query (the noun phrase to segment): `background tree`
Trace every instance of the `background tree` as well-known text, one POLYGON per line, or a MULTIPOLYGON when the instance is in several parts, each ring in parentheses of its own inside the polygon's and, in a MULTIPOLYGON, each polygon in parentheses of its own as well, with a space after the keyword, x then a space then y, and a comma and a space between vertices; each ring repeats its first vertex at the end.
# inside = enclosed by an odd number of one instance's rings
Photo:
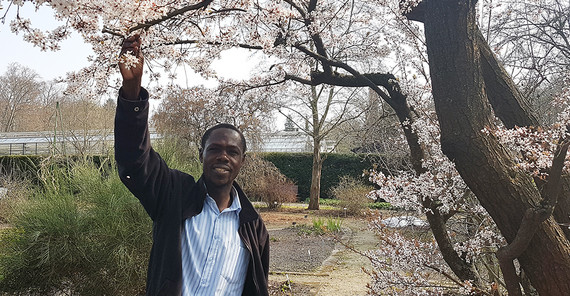
POLYGON ((369 90, 368 93, 368 102, 362 104, 368 105, 368 108, 364 110, 364 114, 359 118, 343 129, 350 131, 346 142, 345 149, 352 152, 361 153, 371 153, 386 156, 379 159, 383 162, 382 167, 396 169, 400 169, 404 166, 411 167, 409 163, 409 151, 401 148, 406 146, 406 140, 399 125, 398 119, 393 109, 374 92, 369 90))
POLYGON ((253 147, 259 144, 261 131, 267 129, 271 108, 267 96, 261 93, 248 93, 244 94, 229 87, 217 89, 210 89, 199 87, 188 89, 183 89, 172 86, 166 97, 151 119, 160 133, 176 137, 183 140, 185 147, 194 147, 196 151, 200 148, 200 140, 203 133, 206 129, 218 123, 230 123, 240 128, 248 139, 248 146, 253 147))
POLYGON ((319 209, 319 204, 321 185, 322 166, 326 156, 323 156, 323 143, 328 140, 329 145, 325 146, 326 152, 333 151, 338 144, 347 136, 350 131, 341 129, 346 123, 354 120, 362 115, 368 106, 358 106, 362 101, 359 90, 351 90, 344 88, 336 88, 324 85, 316 86, 293 85, 293 92, 285 92, 283 100, 278 103, 279 112, 287 118, 288 122, 293 123, 296 128, 312 139, 312 150, 313 158, 309 204, 309 209, 319 209))
POLYGON ((64 84, 53 81, 43 81, 40 94, 38 98, 37 108, 26 110, 26 115, 37 119, 30 121, 35 123, 26 127, 25 130, 32 131, 50 131, 54 129, 54 118, 55 118, 57 102, 63 102, 67 100, 67 98, 64 93, 64 84))
POLYGON ((115 108, 115 104, 102 104, 99 98, 87 91, 84 95, 77 98, 72 97, 60 102, 56 102, 56 107, 50 121, 51 127, 59 126, 58 132, 64 135, 76 154, 83 155, 90 153, 100 153, 107 154, 112 147, 106 142, 106 138, 112 133, 114 120, 115 108), (58 120, 61 125, 55 125, 58 120))
POLYGON ((18 131, 20 123, 24 122, 28 119, 20 117, 22 110, 33 105, 37 100, 40 93, 41 84, 39 80, 39 75, 31 69, 17 64, 10 64, 4 75, 0 76, 0 125, 3 132, 18 131))

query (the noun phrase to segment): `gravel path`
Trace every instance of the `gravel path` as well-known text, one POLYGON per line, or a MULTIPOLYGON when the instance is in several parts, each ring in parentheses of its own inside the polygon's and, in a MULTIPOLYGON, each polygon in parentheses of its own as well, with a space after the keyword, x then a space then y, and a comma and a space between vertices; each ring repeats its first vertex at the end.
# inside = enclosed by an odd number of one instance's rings
MULTIPOLYGON (((341 244, 337 242, 330 236, 307 235, 301 234, 293 227, 287 227, 282 229, 270 229, 270 275, 269 279, 270 287, 270 295, 281 296, 287 295, 304 296, 353 296, 366 295, 367 290, 366 286, 370 280, 369 276, 363 272, 362 268, 371 269, 369 260, 352 251, 347 249, 341 244)), ((349 244, 358 250, 363 251, 370 250, 378 244, 378 240, 373 233, 368 230, 366 221, 350 218, 344 220, 343 225, 342 241, 349 244)))
POLYGON ((321 265, 331 254, 335 246, 335 241, 331 236, 300 233, 300 230, 295 227, 284 228, 286 229, 274 230, 269 230, 270 240, 270 272, 279 273, 287 272, 291 273, 304 272, 315 272, 321 265))

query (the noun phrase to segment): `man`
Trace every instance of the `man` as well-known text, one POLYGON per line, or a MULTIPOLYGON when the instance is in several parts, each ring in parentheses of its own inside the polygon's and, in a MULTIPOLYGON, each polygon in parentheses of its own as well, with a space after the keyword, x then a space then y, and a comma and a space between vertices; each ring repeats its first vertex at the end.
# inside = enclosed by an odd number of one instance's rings
POLYGON ((146 295, 268 295, 269 237, 263 221, 238 185, 234 181, 245 159, 246 143, 242 133, 232 125, 223 124, 210 128, 201 139, 200 160, 203 164, 203 174, 197 182, 191 175, 169 168, 151 146, 147 123, 148 119, 148 93, 141 85, 143 66, 140 36, 131 36, 124 41, 121 53, 130 52, 139 60, 133 68, 119 63, 123 84, 119 96, 115 121, 115 155, 121 180, 139 200, 153 221, 153 245, 149 261, 146 295))

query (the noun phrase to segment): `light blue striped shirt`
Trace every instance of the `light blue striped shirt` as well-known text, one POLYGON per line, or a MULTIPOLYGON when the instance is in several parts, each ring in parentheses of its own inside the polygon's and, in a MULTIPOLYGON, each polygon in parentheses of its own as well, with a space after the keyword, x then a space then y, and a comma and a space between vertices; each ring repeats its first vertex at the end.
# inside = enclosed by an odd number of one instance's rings
POLYGON ((232 188, 233 201, 230 207, 220 212, 213 198, 207 195, 202 212, 196 216, 186 219, 181 242, 183 283, 182 296, 241 295, 243 290, 250 254, 238 235, 239 219, 239 214, 241 210, 241 206, 236 189, 232 188))

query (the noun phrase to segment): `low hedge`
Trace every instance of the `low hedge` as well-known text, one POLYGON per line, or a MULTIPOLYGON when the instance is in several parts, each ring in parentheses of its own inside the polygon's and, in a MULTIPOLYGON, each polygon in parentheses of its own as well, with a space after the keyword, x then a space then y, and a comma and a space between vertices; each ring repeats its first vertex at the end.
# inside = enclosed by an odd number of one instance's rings
MULTIPOLYGON (((325 159, 323 164, 321 180, 321 198, 330 198, 330 188, 336 185, 342 176, 351 176, 354 178, 359 178, 367 183, 369 179, 362 174, 369 170, 375 165, 381 168, 381 165, 383 156, 379 155, 365 154, 344 154, 328 153, 322 155, 325 159)), ((256 153, 262 158, 274 164, 285 176, 294 181, 298 188, 298 195, 301 200, 307 199, 310 193, 313 153, 291 153, 273 152, 271 153, 256 153)), ((46 158, 45 156, 0 156, 0 175, 20 174, 24 174, 28 180, 35 180, 37 177, 37 169, 42 160, 46 158)), ((99 164, 101 160, 99 156, 91 156, 92 159, 95 164, 99 164)))
MULTIPOLYGON (((366 182, 369 182, 367 177, 362 174, 368 171, 376 164, 382 163, 382 156, 378 155, 364 154, 344 154, 328 153, 323 155, 324 159, 321 177, 321 198, 330 198, 330 189, 338 183, 341 176, 351 176, 355 178, 359 178, 366 182)), ((282 173, 295 182, 298 186, 298 193, 301 200, 307 199, 310 195, 310 191, 313 157, 312 153, 287 153, 273 152, 271 153, 259 153, 260 156, 274 164, 282 173)))

